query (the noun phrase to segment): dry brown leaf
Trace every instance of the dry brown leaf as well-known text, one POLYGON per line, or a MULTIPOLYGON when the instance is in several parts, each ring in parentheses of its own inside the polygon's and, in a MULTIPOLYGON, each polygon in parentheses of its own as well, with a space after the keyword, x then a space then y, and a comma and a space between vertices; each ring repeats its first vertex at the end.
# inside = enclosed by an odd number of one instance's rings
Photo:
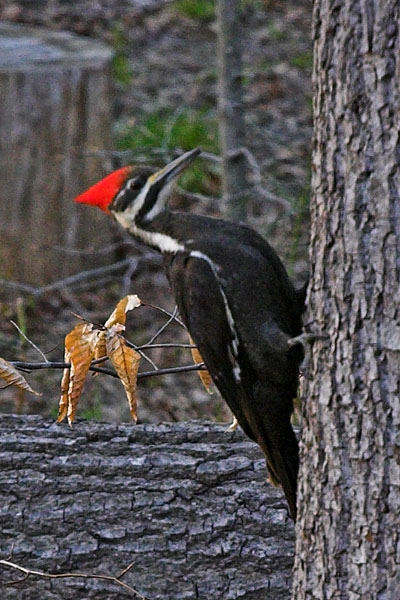
POLYGON ((0 357, 0 378, 6 382, 10 386, 15 386, 21 389, 28 391, 33 394, 37 396, 41 396, 41 394, 33 390, 23 376, 14 366, 4 359, 0 357))
POLYGON ((69 353, 71 366, 69 376, 69 378, 64 374, 62 382, 58 422, 62 421, 65 416, 65 400, 67 404, 66 413, 70 426, 75 418, 76 410, 81 394, 85 379, 89 370, 90 365, 95 353, 95 349, 99 333, 97 330, 93 331, 93 325, 89 323, 80 323, 65 337, 65 351, 69 353), (65 397, 65 389, 68 380, 68 389, 65 397))
POLYGON ((136 382, 140 356, 136 351, 128 347, 123 337, 119 335, 125 328, 126 313, 140 306, 141 302, 137 295, 128 295, 119 301, 115 309, 106 322, 104 330, 93 330, 93 324, 87 323, 79 323, 65 338, 65 361, 71 363, 71 369, 65 369, 61 383, 61 394, 57 422, 61 422, 67 415, 70 426, 73 421, 86 377, 93 359, 109 357, 124 387, 129 401, 132 418, 136 421, 136 382))
POLYGON ((128 295, 121 299, 118 303, 115 308, 113 312, 105 323, 105 327, 109 329, 114 325, 118 323, 125 326, 126 320, 126 313, 131 310, 140 306, 141 302, 137 295, 128 295))
MULTIPOLYGON (((106 343, 106 331, 102 330, 98 331, 97 342, 96 341, 94 356, 94 360, 97 360, 101 358, 106 358, 107 356, 106 343)), ((98 373, 92 373, 93 377, 94 376, 98 375, 98 373)))
POLYGON ((124 387, 128 400, 130 408, 130 413, 134 422, 137 422, 137 409, 136 390, 137 376, 140 359, 140 354, 133 349, 126 345, 126 340, 119 334, 126 328, 121 323, 116 323, 107 330, 106 343, 107 353, 124 387))
POLYGON ((68 408, 67 412, 68 422, 71 425, 75 417, 76 410, 90 365, 95 353, 95 348, 98 335, 98 331, 93 331, 93 325, 84 323, 76 326, 72 333, 77 329, 77 334, 72 336, 68 342, 66 341, 66 347, 70 353, 71 368, 70 372, 68 392, 68 408))
MULTIPOLYGON (((63 372, 61 383, 61 393, 58 410, 57 422, 59 423, 64 420, 67 415, 68 405, 68 395, 70 376, 70 368, 65 368, 63 372)), ((70 354, 68 350, 65 350, 64 357, 64 362, 70 362, 70 354)))
MULTIPOLYGON (((198 370, 198 374, 205 388, 210 395, 214 394, 211 388, 212 380, 208 370, 198 370)), ((205 363, 197 347, 191 349, 192 357, 195 364, 205 363)), ((194 345, 193 339, 189 335, 190 344, 194 345)))

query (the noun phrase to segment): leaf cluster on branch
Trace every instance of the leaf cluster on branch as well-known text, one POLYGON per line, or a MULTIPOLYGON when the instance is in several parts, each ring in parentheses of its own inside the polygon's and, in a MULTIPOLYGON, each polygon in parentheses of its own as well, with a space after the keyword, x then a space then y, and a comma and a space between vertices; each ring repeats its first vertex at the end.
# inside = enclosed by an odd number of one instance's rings
POLYGON ((36 345, 27 338, 28 342, 39 352, 45 360, 39 363, 31 363, 19 361, 7 361, 0 357, 0 379, 7 383, 0 390, 13 386, 37 395, 41 395, 31 387, 21 372, 47 368, 62 368, 61 391, 57 422, 61 422, 67 417, 69 425, 73 423, 85 381, 90 371, 94 375, 101 373, 119 378, 124 388, 129 403, 131 418, 137 423, 137 403, 136 392, 137 380, 144 377, 197 370, 205 389, 211 394, 211 378, 204 366, 203 360, 191 337, 189 344, 154 343, 157 338, 174 320, 184 327, 183 323, 176 317, 176 311, 172 314, 158 307, 148 304, 164 313, 169 317, 165 324, 154 334, 148 344, 137 346, 125 338, 124 334, 126 327, 126 313, 144 305, 138 296, 130 294, 119 301, 104 325, 95 324, 84 320, 73 328, 65 337, 64 361, 50 362, 36 345), (145 354, 143 350, 158 347, 173 347, 190 348, 195 365, 159 369, 149 357, 145 354), (154 370, 139 373, 139 365, 142 357, 152 364, 154 370), (97 366, 109 359, 114 370, 97 366))

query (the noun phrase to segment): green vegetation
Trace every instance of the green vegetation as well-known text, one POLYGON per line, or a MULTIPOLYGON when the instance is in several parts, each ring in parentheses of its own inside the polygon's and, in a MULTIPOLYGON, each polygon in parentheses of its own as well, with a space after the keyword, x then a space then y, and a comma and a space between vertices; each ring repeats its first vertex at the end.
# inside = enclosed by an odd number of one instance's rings
MULTIPOLYGON (((102 401, 100 392, 96 389, 94 392, 89 394, 84 392, 79 409, 78 416, 83 419, 90 420, 95 420, 99 421, 103 418, 102 409, 102 401)), ((59 408, 58 410, 58 405, 55 405, 50 408, 50 418, 57 419, 59 408)))
MULTIPOLYGON (((155 111, 133 125, 120 132, 118 144, 119 149, 137 151, 148 162, 153 162, 155 153, 160 149, 165 151, 163 159, 171 159, 176 150, 186 151, 199 146, 205 152, 219 153, 218 130, 218 125, 215 113, 207 109, 198 110, 186 108, 174 112, 162 110, 155 111)), ((195 162, 193 166, 185 171, 180 180, 180 185, 190 191, 208 194, 215 194, 216 176, 209 161, 205 162, 200 160, 195 162)))
POLYGON ((112 43, 114 50, 114 56, 112 64, 112 70, 115 80, 124 88, 128 87, 132 81, 133 75, 128 56, 127 50, 129 42, 126 35, 121 26, 116 25, 112 32, 112 43))
POLYGON ((290 61, 291 65, 300 69, 305 70, 310 70, 312 69, 313 61, 313 55, 311 51, 307 52, 305 52, 292 57, 291 57, 290 61))
POLYGON ((89 420, 96 420, 98 421, 102 419, 102 407, 100 399, 97 394, 96 397, 91 401, 89 406, 82 411, 80 416, 84 419, 89 420))
POLYGON ((287 32, 284 28, 279 28, 275 25, 272 22, 268 27, 268 31, 269 37, 271 41, 283 41, 286 37, 287 39, 287 32))
POLYGON ((215 15, 215 4, 214 0, 175 0, 173 6, 179 14, 186 17, 194 20, 205 21, 209 21, 214 19, 215 15))
MULTIPOLYGON (((179 14, 188 18, 199 21, 210 21, 214 19, 216 10, 215 8, 216 0, 176 0, 172 5, 179 14)), ((250 8, 257 10, 265 10, 265 0, 241 0, 241 9, 246 10, 250 8)))

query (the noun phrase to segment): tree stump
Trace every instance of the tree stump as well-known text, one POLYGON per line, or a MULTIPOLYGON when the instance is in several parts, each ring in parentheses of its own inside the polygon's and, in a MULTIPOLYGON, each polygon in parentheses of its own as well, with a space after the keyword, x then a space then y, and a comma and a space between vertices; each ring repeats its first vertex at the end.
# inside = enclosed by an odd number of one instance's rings
MULTIPOLYGON (((40 285, 62 278, 82 268, 82 258, 62 250, 92 246, 102 232, 98 247, 111 240, 112 228, 96 211, 84 211, 70 203, 73 197, 104 174, 101 160, 93 154, 111 146, 110 133, 111 97, 109 76, 112 51, 102 43, 67 33, 1 22, 0 28, 0 277, 40 285)), ((85 267, 94 264, 86 261, 85 267)))
MULTIPOLYGON (((187 423, 150 425, 106 424, 78 421, 72 429, 37 416, 21 417, 3 415, 0 421, 0 558, 4 560, 12 553, 10 560, 27 568, 56 573, 74 572, 116 575, 134 560, 134 568, 122 579, 150 600, 287 600, 290 594, 291 569, 293 558, 293 526, 282 491, 268 484, 264 458, 257 445, 249 441, 240 431, 228 432, 225 426, 207 423, 187 423)), ((16 585, 6 586, 4 582, 21 578, 21 574, 0 564, 0 586, 2 600, 29 600, 33 598, 44 600, 121 600, 132 596, 115 584, 94 579, 69 578, 53 580, 31 577, 16 585)))

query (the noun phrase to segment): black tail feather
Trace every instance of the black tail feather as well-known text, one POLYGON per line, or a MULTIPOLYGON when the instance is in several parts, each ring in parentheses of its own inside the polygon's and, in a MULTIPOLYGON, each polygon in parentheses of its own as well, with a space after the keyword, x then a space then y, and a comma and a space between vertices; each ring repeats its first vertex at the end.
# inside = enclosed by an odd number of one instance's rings
POLYGON ((253 403, 249 403, 246 416, 252 430, 253 436, 265 453, 268 470, 271 476, 272 483, 277 483, 281 485, 286 497, 292 518, 296 521, 296 498, 299 461, 298 443, 290 422, 290 418, 292 410, 292 400, 289 396, 278 393, 276 389, 272 389, 267 384, 259 382, 254 386, 253 403))

